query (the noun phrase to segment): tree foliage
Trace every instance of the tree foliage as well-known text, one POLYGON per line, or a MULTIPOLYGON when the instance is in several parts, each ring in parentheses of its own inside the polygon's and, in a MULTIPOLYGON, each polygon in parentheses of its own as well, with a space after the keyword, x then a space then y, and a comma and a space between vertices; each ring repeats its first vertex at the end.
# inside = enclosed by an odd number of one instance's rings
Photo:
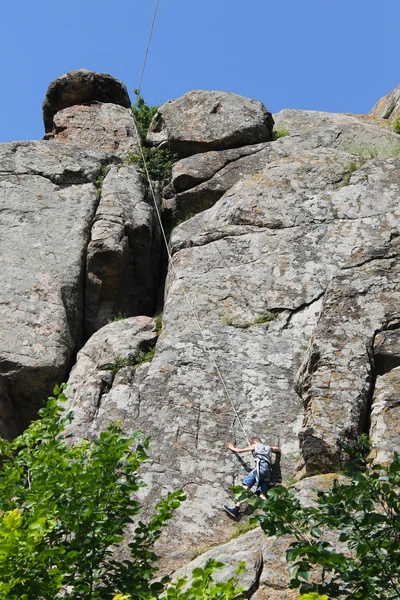
POLYGON ((145 137, 149 128, 151 122, 154 116, 157 111, 158 106, 149 106, 145 101, 142 95, 135 88, 134 92, 137 98, 135 103, 132 107, 132 111, 140 130, 141 134, 145 137))
POLYGON ((282 536, 288 534, 296 538, 287 551, 287 559, 290 564, 291 587, 300 589, 306 598, 312 598, 312 593, 325 595, 329 598, 381 600, 400 598, 400 455, 396 454, 390 466, 367 464, 363 470, 354 470, 363 463, 360 456, 350 463, 352 477, 341 483, 336 479, 328 492, 318 492, 317 507, 303 507, 295 496, 283 486, 269 490, 268 502, 263 505, 265 513, 257 517, 266 535, 282 536), (333 541, 332 532, 336 532, 337 544, 333 541), (329 530, 329 542, 326 535, 329 530))
POLYGON ((135 164, 142 170, 144 174, 149 174, 149 178, 153 181, 165 181, 171 178, 173 164, 178 158, 170 152, 168 148, 146 147, 142 145, 142 148, 128 153, 126 160, 127 164, 135 164))
POLYGON ((65 399, 62 389, 55 389, 55 395, 40 412, 41 419, 32 423, 24 433, 12 442, 1 440, 0 446, 3 462, 0 473, 0 597, 10 600, 54 599, 59 597, 76 599, 111 599, 116 591, 132 594, 136 598, 151 598, 164 584, 151 584, 155 569, 154 563, 156 559, 153 548, 163 526, 185 497, 180 489, 172 493, 159 503, 152 518, 146 523, 139 520, 140 504, 134 495, 143 484, 138 477, 137 470, 146 457, 147 441, 138 433, 127 437, 118 425, 113 425, 92 442, 83 440, 70 444, 64 434, 65 427, 70 421, 71 415, 61 416, 60 401, 65 399), (114 550, 124 541, 124 529, 135 517, 134 539, 129 545, 129 560, 117 561, 114 557, 114 550))
POLYGON ((240 591, 233 578, 223 584, 215 582, 211 574, 223 564, 209 560, 203 569, 196 569, 190 586, 183 578, 172 584, 168 577, 154 582, 157 569, 154 545, 167 521, 185 497, 181 489, 170 493, 156 507, 153 515, 146 523, 140 519, 141 506, 136 494, 144 484, 138 476, 138 469, 146 458, 149 441, 139 432, 126 436, 118 424, 112 425, 95 440, 73 440, 66 429, 72 419, 72 413, 64 414, 60 403, 65 400, 63 387, 54 389, 54 394, 40 412, 40 419, 32 423, 26 431, 12 442, 0 440, 2 463, 0 467, 0 597, 9 600, 54 600, 58 598, 77 600, 151 600, 162 598, 184 600, 216 598, 230 600, 240 591), (125 537, 128 524, 133 528, 129 545, 125 537), (126 560, 116 558, 124 543, 126 560))

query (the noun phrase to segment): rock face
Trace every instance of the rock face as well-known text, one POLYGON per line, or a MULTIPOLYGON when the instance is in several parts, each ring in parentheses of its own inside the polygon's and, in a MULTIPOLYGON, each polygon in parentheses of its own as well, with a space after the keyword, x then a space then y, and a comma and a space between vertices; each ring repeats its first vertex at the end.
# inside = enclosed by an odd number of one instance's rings
MULTIPOLYGON (((302 449, 307 471, 321 470, 328 472, 340 467, 341 449, 348 440, 356 440, 358 434, 366 430, 368 424, 370 405, 374 383, 373 344, 376 333, 398 327, 400 306, 398 291, 400 273, 398 259, 400 247, 396 236, 392 243, 389 238, 378 252, 378 243, 372 252, 364 248, 332 279, 325 298, 322 312, 311 342, 307 357, 302 371, 300 388, 306 409, 306 417, 302 434, 302 449)), ((375 430, 378 409, 375 404, 375 430)), ((378 390, 377 402, 382 390, 378 390)), ((396 164, 391 166, 397 171, 396 164)), ((385 444, 391 444, 387 438, 385 444)))
POLYGON ((95 102, 110 103, 128 108, 132 105, 125 85, 110 75, 97 73, 83 69, 70 72, 56 79, 50 84, 42 107, 44 124, 46 133, 52 131, 53 127, 53 118, 56 113, 61 110, 76 105, 81 105, 95 102))
POLYGON ((400 118, 400 85, 388 94, 379 100, 372 109, 369 114, 373 117, 377 117, 382 118, 387 120, 391 123, 393 123, 400 118))
POLYGON ((160 229, 151 200, 148 196, 144 181, 135 166, 111 166, 101 186, 100 199, 91 231, 91 237, 87 252, 85 299, 85 332, 87 338, 116 316, 151 315, 155 313, 160 282, 161 262, 160 229))
POLYGON ((271 115, 261 102, 253 100, 234 94, 225 92, 196 90, 192 91, 177 99, 169 102, 159 107, 150 126, 147 137, 150 144, 162 147, 168 145, 172 152, 185 156, 211 150, 220 150, 254 144, 272 139, 273 120, 271 115))
MULTIPOLYGON (((240 585, 244 588, 243 593, 244 597, 259 600, 296 600, 298 596, 298 591, 287 589, 290 580, 289 567, 284 558, 286 549, 294 539, 288 536, 280 538, 272 537, 267 539, 261 529, 257 528, 216 548, 206 551, 179 570, 174 574, 175 578, 186 576, 190 580, 191 573, 196 568, 203 567, 208 559, 213 558, 225 564, 224 568, 215 575, 218 580, 225 581, 232 577, 236 577, 240 585), (246 561, 247 568, 244 573, 237 577, 236 570, 242 560, 246 561)), ((311 477, 297 484, 292 490, 304 506, 316 506, 316 495, 317 489, 327 491, 334 478, 330 475, 311 477)), ((327 534, 331 542, 338 546, 335 534, 327 534)))
MULTIPOLYGON (((65 379, 77 349, 82 342, 83 304, 83 287, 86 250, 90 235, 90 226, 99 200, 93 182, 105 156, 99 153, 80 150, 74 146, 53 144, 49 142, 23 142, 0 145, 0 198, 1 214, 0 255, 1 299, 0 304, 1 338, 0 359, 2 381, 1 392, 1 404, 9 405, 12 398, 14 416, 12 426, 5 425, 11 436, 22 429, 35 416, 38 404, 50 390, 55 381, 65 379)), ((10 418, 7 410, 3 420, 8 423, 10 418)))
POLYGON ((171 182, 168 187, 164 189, 164 208, 171 211, 175 219, 183 219, 190 215, 192 216, 214 205, 217 200, 236 183, 243 178, 263 170, 271 151, 266 143, 221 151, 215 151, 198 154, 179 161, 174 165, 171 182))
POLYGON ((108 324, 92 336, 83 349, 79 352, 68 382, 68 408, 76 414, 72 428, 76 436, 87 438, 91 438, 105 429, 115 418, 116 413, 127 428, 133 429, 140 405, 140 398, 138 392, 139 385, 148 369, 148 363, 144 362, 140 365, 140 357, 149 351, 157 341, 156 325, 153 319, 146 317, 133 317, 108 324))
POLYGON ((0 151, 1 250, 0 254, 1 298, 0 362, 1 368, 0 397, 0 432, 6 437, 14 437, 36 416, 38 408, 55 383, 66 379, 77 352, 89 335, 118 315, 153 314, 157 300, 161 266, 159 236, 154 209, 149 202, 145 185, 135 166, 124 166, 124 155, 133 145, 134 123, 131 111, 118 105, 98 101, 113 102, 126 106, 130 105, 125 86, 113 78, 80 70, 62 77, 51 84, 43 106, 46 123, 55 121, 60 125, 69 121, 75 123, 55 135, 57 141, 25 142, 1 144, 0 151), (84 102, 95 103, 88 106, 68 106, 84 102))
POLYGON ((108 423, 120 419, 128 431, 140 429, 152 437, 151 456, 142 473, 147 486, 139 494, 147 512, 169 490, 182 486, 189 498, 159 541, 165 572, 189 562, 194 550, 225 542, 229 545, 208 552, 229 562, 227 573, 243 557, 258 565, 246 574, 247 597, 281 599, 289 597, 283 555, 285 541, 265 540, 258 531, 249 532, 238 541, 229 541, 236 529, 220 507, 231 499, 231 486, 242 481, 250 462, 226 451, 227 439, 242 447, 248 436, 257 435, 283 450, 274 467, 274 481, 290 479, 299 467, 303 475, 327 471, 320 479, 304 479, 297 493, 307 495, 307 485, 323 486, 342 463, 342 446, 362 432, 371 435, 373 460, 388 462, 399 445, 400 309, 399 298, 400 181, 398 137, 380 116, 335 115, 286 109, 275 115, 276 129, 286 128, 290 135, 272 140, 272 117, 261 103, 223 92, 192 92, 159 108, 147 138, 154 145, 169 146, 182 158, 174 165, 172 181, 164 189, 163 210, 184 221, 172 231, 169 243, 171 258, 166 278, 158 221, 145 182, 137 169, 123 160, 134 142, 129 100, 118 82, 102 84, 98 75, 82 72, 65 75, 50 86, 44 112, 49 141, 0 145, 0 175, 1 231, 0 434, 11 438, 29 422, 52 384, 66 377, 78 351, 77 361, 70 375, 69 402, 77 417, 70 430, 77 436, 96 436, 108 423), (152 320, 164 282, 163 330, 152 320))

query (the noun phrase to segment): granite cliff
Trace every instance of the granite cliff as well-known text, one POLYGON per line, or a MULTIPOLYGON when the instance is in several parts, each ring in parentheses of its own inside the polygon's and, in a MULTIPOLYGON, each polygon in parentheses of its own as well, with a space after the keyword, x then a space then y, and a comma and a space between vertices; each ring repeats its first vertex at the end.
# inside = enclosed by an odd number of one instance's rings
POLYGON ((26 427, 54 383, 68 379, 69 405, 76 415, 71 431, 77 436, 94 436, 111 422, 120 419, 127 430, 141 429, 152 437, 151 456, 143 472, 142 500, 149 511, 166 491, 182 486, 189 496, 159 543, 165 571, 186 565, 197 552, 216 546, 194 562, 201 563, 209 553, 226 561, 228 570, 245 557, 249 565, 244 581, 250 598, 287 599, 283 542, 265 538, 257 529, 229 542, 235 527, 220 508, 230 498, 230 488, 243 478, 243 465, 224 448, 227 440, 245 444, 243 429, 281 446, 282 456, 273 466, 276 481, 304 477, 295 485, 298 492, 311 502, 313 490, 326 486, 343 461, 342 448, 363 432, 371 437, 373 456, 385 462, 399 446, 400 358, 400 239, 400 136, 393 131, 393 118, 400 114, 399 88, 380 100, 368 116, 285 109, 273 116, 260 102, 225 92, 193 91, 158 108, 144 144, 173 150, 176 158, 170 181, 154 184, 155 205, 143 172, 125 159, 137 145, 137 131, 125 85, 110 76, 76 70, 51 83, 43 107, 46 136, 42 141, 0 144, 0 225, 1 229, 0 434, 11 439, 26 427), (168 260, 156 211, 171 228, 168 260))

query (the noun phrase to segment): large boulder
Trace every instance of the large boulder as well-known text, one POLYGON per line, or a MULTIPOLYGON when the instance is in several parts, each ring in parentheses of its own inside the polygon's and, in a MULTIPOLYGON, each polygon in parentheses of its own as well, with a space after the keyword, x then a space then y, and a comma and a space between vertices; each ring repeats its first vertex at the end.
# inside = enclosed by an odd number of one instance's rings
POLYGON ((400 118, 400 85, 399 85, 385 96, 380 99, 374 106, 370 112, 370 116, 375 117, 381 118, 387 120, 391 123, 393 123, 400 118))
POLYGON ((68 73, 59 77, 50 83, 43 105, 43 118, 46 133, 52 131, 54 126, 53 119, 54 115, 59 111, 68 107, 96 102, 109 103, 119 105, 126 108, 131 107, 131 102, 125 85, 121 82, 108 74, 102 74, 84 69, 80 69, 68 73))
POLYGON ((253 100, 228 92, 195 90, 187 93, 183 96, 175 100, 167 102, 159 107, 150 126, 147 137, 150 144, 162 147, 166 146, 181 156, 187 156, 201 152, 231 148, 249 145, 271 140, 272 136, 273 120, 271 115, 261 102, 253 100))
POLYGON ((133 114, 131 110, 115 104, 95 102, 88 105, 75 105, 61 110, 54 115, 54 126, 50 133, 46 134, 45 139, 52 139, 58 142, 66 142, 92 149, 96 149, 119 154, 133 150, 137 144, 137 136, 133 114))
POLYGON ((0 145, 0 257, 0 368, 2 383, 0 390, 0 407, 4 410, 0 417, 6 424, 2 434, 11 437, 24 428, 37 413, 37 409, 44 396, 50 393, 55 382, 65 380, 76 351, 82 342, 83 310, 83 290, 86 254, 92 222, 98 203, 98 195, 93 183, 106 158, 104 154, 86 151, 67 144, 61 145, 48 142, 21 142, 0 145))
POLYGON ((136 315, 154 315, 160 283, 161 265, 161 242, 160 229, 156 214, 144 180, 135 166, 118 166, 110 166, 103 182, 98 185, 100 200, 93 223, 87 254, 85 297, 85 334, 86 338, 118 315, 126 317, 136 315))

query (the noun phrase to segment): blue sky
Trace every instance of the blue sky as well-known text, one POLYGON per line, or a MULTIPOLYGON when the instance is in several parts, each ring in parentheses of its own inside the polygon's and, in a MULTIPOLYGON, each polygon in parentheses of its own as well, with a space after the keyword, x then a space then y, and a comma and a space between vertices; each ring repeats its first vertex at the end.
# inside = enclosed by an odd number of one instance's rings
MULTIPOLYGON (((400 0, 165 0, 160 0, 159 10, 142 90, 148 103, 157 105, 193 89, 223 89, 261 100, 273 112, 288 107, 292 108, 361 113, 368 112, 376 101, 400 83, 399 50, 400 0)), ((154 0, 120 0, 116 2, 101 0, 35 0, 2 0, 0 31, 1 80, 0 141, 23 139, 40 139, 43 135, 41 105, 50 81, 68 71, 81 68, 110 73, 124 82, 130 92, 137 86, 154 5, 154 0)))

